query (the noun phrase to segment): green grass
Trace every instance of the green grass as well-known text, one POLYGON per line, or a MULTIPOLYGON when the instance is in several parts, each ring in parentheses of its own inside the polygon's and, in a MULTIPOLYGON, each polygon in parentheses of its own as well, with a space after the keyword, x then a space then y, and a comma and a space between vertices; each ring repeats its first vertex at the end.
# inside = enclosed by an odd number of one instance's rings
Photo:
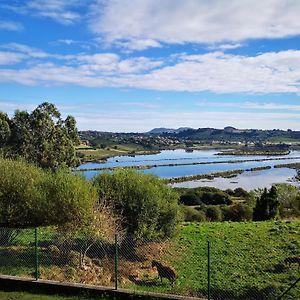
MULTIPOLYGON (((289 268, 282 263, 287 257, 300 255, 300 220, 287 221, 247 222, 183 223, 180 228, 179 233, 163 251, 156 247, 149 252, 144 252, 141 257, 143 260, 136 259, 134 254, 130 248, 120 248, 120 264, 127 276, 123 282, 124 273, 120 272, 121 281, 120 286, 137 290, 199 296, 207 296, 208 242, 210 240, 211 272, 211 291, 215 299, 275 299, 297 280, 300 275, 300 269, 297 265, 293 265, 289 268), (165 278, 161 285, 155 270, 151 268, 151 261, 154 258, 174 267, 179 275, 173 288, 165 278), (130 279, 131 275, 138 280, 130 279)), ((18 237, 13 246, 0 249, 0 273, 9 275, 32 276, 34 271, 33 230, 25 230, 18 237)), ((40 261, 44 276, 48 279, 61 280, 58 276, 67 271, 62 279, 76 282, 83 280, 84 272, 64 265, 54 265, 54 260, 44 247, 40 252, 40 261)), ((51 229, 39 229, 40 242, 44 244, 54 238, 51 229)), ((300 283, 283 299, 299 299, 300 291, 300 283)), ((95 273, 87 273, 86 280, 95 273)), ((93 280, 100 276, 97 271, 93 280)), ((103 264, 104 271, 107 265, 103 264)), ((113 286, 113 282, 108 283, 113 286)))
POLYGON ((4 291, 0 291, 0 300, 92 300, 101 299, 106 300, 104 299, 109 299, 111 298, 97 296, 97 298, 93 297, 83 296, 76 296, 56 295, 51 295, 41 294, 34 292, 26 292, 4 291))
MULTIPOLYGON (((213 295, 232 295, 246 299, 252 295, 254 299, 263 299, 267 294, 278 295, 287 288, 300 276, 298 266, 294 266, 287 270, 282 264, 286 257, 300 254, 300 222, 293 222, 259 222, 235 223, 225 222, 221 223, 187 224, 182 228, 177 243, 176 252, 183 252, 183 259, 174 262, 180 275, 179 286, 184 287, 188 286, 205 294, 207 279, 207 241, 210 240, 211 254, 211 281, 213 295)), ((296 299, 295 295, 300 295, 300 287, 292 291, 291 299, 296 299)))
MULTIPOLYGON (((288 269, 283 263, 285 258, 300 254, 300 221, 284 222, 273 222, 247 222, 234 223, 230 222, 202 223, 187 223, 182 226, 179 235, 176 239, 170 254, 161 259, 176 268, 178 278, 174 287, 170 286, 165 278, 162 285, 157 279, 147 286, 139 286, 127 285, 129 287, 152 291, 201 296, 207 296, 208 241, 210 241, 211 271, 211 293, 217 299, 274 299, 287 289, 300 275, 297 264, 288 269)), ((299 299, 300 291, 299 284, 284 299, 299 299)))

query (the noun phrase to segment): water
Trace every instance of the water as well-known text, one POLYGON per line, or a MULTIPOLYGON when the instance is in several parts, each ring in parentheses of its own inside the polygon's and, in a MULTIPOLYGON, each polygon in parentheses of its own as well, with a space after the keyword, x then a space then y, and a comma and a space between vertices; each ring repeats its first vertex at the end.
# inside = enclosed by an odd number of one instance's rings
MULTIPOLYGON (((173 164, 184 163, 207 162, 214 161, 243 160, 264 159, 270 158, 273 156, 239 156, 223 155, 221 156, 215 155, 221 151, 217 150, 196 150, 192 152, 187 152, 181 148, 177 150, 165 150, 158 154, 145 155, 129 156, 117 156, 109 158, 106 163, 86 163, 81 165, 78 169, 99 168, 119 167, 128 166, 135 166, 142 165, 140 166, 159 164, 173 164)), ((277 158, 293 157, 300 156, 300 151, 292 151, 289 155, 275 156, 273 157, 277 158)))
POLYGON ((215 187, 222 190, 230 189, 234 189, 240 187, 248 191, 259 188, 270 188, 273 184, 278 183, 288 183, 295 186, 299 186, 299 182, 292 180, 296 174, 296 170, 285 168, 272 169, 259 171, 247 172, 242 173, 235 177, 231 178, 215 178, 212 180, 202 179, 204 180, 197 180, 172 184, 173 187, 182 187, 191 188, 207 186, 211 187, 215 187))
MULTIPOLYGON (((300 151, 292 151, 289 155, 277 156, 221 156, 215 155, 220 151, 212 150, 199 150, 189 153, 182 150, 165 150, 158 154, 142 155, 133 157, 127 156, 121 156, 109 158, 106 163, 86 163, 81 165, 78 169, 111 167, 156 165, 165 164, 172 164, 204 162, 215 162, 228 161, 247 160, 246 162, 232 163, 223 163, 194 165, 172 166, 160 166, 150 169, 140 170, 141 172, 154 174, 163 178, 168 178, 210 173, 231 170, 256 168, 262 166, 273 166, 279 164, 284 164, 296 162, 300 162, 296 157, 300 157, 300 151), (274 158, 273 160, 253 162, 254 159, 269 159, 274 158), (292 158, 287 160, 283 158, 292 158)), ((250 180, 253 184, 249 183, 248 186, 252 188, 268 186, 276 182, 285 182, 295 175, 295 170, 287 169, 272 169, 256 172, 247 172, 235 178, 227 180, 223 178, 216 179, 212 182, 197 181, 180 183, 180 186, 192 186, 202 184, 215 186, 221 188, 233 188, 232 181, 239 181, 235 186, 241 184, 246 187, 246 182, 250 180)), ((100 171, 84 171, 83 175, 89 179, 93 178, 100 171)))

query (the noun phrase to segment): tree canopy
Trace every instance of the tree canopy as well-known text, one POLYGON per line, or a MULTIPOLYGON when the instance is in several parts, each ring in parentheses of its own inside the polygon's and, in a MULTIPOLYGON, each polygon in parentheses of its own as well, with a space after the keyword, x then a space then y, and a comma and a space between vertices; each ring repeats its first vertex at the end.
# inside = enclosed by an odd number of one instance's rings
POLYGON ((52 103, 44 102, 30 113, 17 110, 11 119, 4 113, 0 112, 0 148, 5 157, 13 158, 22 157, 28 161, 32 162, 41 167, 47 169, 56 169, 62 166, 75 166, 78 162, 75 154, 75 150, 74 146, 79 143, 79 138, 74 117, 68 115, 66 119, 62 119, 61 114, 52 103))
POLYGON ((263 192, 260 197, 257 198, 256 205, 254 208, 253 213, 253 220, 256 221, 260 221, 273 219, 279 216, 279 208, 278 193, 277 189, 275 185, 273 185, 269 191, 265 188, 263 192))

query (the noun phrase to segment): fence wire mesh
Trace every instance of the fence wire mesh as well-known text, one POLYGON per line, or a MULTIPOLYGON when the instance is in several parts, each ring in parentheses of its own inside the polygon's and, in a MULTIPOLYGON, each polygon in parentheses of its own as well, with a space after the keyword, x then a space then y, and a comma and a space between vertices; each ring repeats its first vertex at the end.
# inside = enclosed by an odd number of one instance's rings
POLYGON ((35 237, 34 230, 30 229, 20 229, 4 228, 0 228, 0 274, 24 277, 35 277, 35 237))
MULTIPOLYGON (((198 298, 221 300, 237 299, 241 300, 254 299, 265 300, 278 299, 300 276, 299 242, 295 241, 287 244, 283 241, 272 247, 266 242, 257 241, 256 248, 238 239, 234 242, 224 233, 220 236, 202 232, 200 226, 192 230, 188 239, 180 235, 174 238, 165 240, 146 239, 140 240, 136 239, 132 236, 117 236, 117 240, 108 242, 87 237, 83 234, 70 234, 66 232, 60 232, 52 228, 38 228, 38 243, 36 248, 34 229, 18 229, 0 228, 0 274, 35 278, 37 267, 39 278, 63 282, 68 282, 97 285, 115 288, 119 287, 147 292, 155 292, 188 296, 198 298)), ((300 299, 300 286, 296 284, 282 299, 300 299)))

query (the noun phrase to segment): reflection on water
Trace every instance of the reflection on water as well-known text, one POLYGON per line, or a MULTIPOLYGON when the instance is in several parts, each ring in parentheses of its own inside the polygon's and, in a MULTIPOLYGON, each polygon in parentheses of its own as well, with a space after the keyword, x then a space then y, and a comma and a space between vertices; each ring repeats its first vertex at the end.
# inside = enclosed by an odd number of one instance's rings
POLYGON ((296 175, 296 171, 292 169, 284 168, 274 168, 268 170, 249 172, 245 172, 235 177, 231 178, 216 178, 212 180, 207 180, 207 179, 184 182, 172 184, 173 187, 185 187, 190 188, 207 186, 211 187, 215 187, 224 190, 229 189, 234 189, 240 187, 244 189, 249 191, 258 188, 271 188, 272 184, 279 183, 288 183, 299 187, 299 182, 294 180, 294 176, 296 175))

